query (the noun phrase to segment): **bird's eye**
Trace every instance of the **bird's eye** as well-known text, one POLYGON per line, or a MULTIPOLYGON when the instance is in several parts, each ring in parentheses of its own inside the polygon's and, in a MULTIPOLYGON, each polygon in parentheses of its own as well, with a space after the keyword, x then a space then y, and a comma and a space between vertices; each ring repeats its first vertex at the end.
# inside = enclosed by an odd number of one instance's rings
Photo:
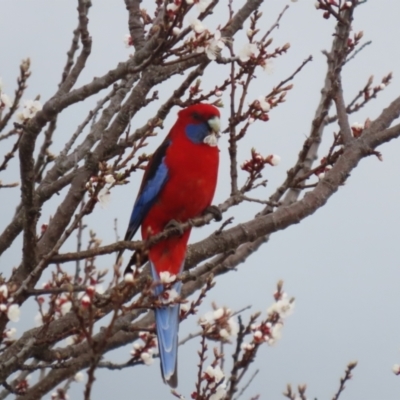
POLYGON ((199 114, 196 112, 195 111, 192 115, 193 119, 200 121, 203 121, 203 119, 200 114, 199 114))

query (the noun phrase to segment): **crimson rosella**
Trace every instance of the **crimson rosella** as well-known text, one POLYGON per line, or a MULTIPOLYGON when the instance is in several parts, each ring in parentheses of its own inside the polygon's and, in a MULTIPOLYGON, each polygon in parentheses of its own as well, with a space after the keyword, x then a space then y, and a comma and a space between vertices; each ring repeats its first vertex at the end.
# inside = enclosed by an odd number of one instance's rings
MULTIPOLYGON (((208 104, 195 104, 179 111, 178 119, 163 142, 153 155, 146 169, 143 179, 131 216, 125 239, 130 241, 140 226, 143 240, 163 231, 171 221, 182 223, 201 214, 210 207, 216 187, 219 161, 219 151, 217 145, 217 139, 220 123, 218 109, 208 104)), ((172 387, 177 386, 177 358, 179 311, 179 305, 173 304, 155 309, 156 328, 163 380, 172 387)), ((148 252, 152 276, 155 282, 161 282, 160 277, 176 275, 182 272, 190 229, 186 229, 181 236, 172 236, 153 245, 148 252)), ((163 291, 163 284, 155 285, 154 294, 159 297, 163 291)), ((182 282, 175 282, 173 288, 179 295, 182 282)))

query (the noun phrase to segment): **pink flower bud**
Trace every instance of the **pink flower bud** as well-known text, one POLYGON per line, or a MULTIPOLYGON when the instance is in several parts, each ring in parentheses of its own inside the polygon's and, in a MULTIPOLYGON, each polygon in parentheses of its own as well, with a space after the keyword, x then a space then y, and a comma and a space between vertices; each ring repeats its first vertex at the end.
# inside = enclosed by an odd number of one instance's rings
POLYGON ((88 307, 91 303, 91 298, 86 294, 82 297, 81 302, 82 306, 84 307, 88 307))
POLYGON ((94 286, 89 286, 86 288, 86 292, 88 296, 93 297, 93 296, 95 292, 96 291, 94 286))

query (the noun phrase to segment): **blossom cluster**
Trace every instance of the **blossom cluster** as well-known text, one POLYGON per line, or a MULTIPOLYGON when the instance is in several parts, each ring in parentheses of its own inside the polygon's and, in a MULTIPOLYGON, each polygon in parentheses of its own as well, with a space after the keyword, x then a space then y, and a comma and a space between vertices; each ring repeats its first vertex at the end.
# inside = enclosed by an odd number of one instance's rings
POLYGON ((42 110, 42 105, 39 100, 25 100, 22 110, 16 114, 17 121, 21 123, 25 123, 35 116, 38 111, 42 110))
POLYGON ((177 279, 177 276, 167 271, 164 271, 160 273, 159 278, 160 276, 160 281, 163 285, 164 286, 164 290, 160 295, 160 299, 164 306, 165 305, 175 304, 178 299, 179 299, 179 295, 175 288, 173 286, 177 279))
MULTIPOLYGON (((217 29, 215 33, 211 33, 199 19, 193 19, 190 24, 190 26, 194 34, 195 35, 185 41, 184 46, 185 50, 195 51, 197 53, 205 53, 210 60, 215 60, 217 55, 225 46, 225 40, 221 36, 221 31, 217 29)), ((171 0, 166 7, 167 16, 172 22, 182 8, 186 9, 194 4, 196 5, 199 12, 201 13, 205 11, 211 3, 211 0, 171 0)), ((182 27, 175 25, 171 22, 170 24, 172 28, 171 31, 174 36, 180 35, 182 31, 182 27)), ((133 46, 133 40, 130 34, 126 34, 123 41, 127 48, 133 46)))
POLYGON ((284 319, 292 313, 294 305, 294 301, 288 298, 287 294, 283 293, 281 298, 269 307, 267 311, 268 317, 266 321, 259 324, 252 324, 250 328, 254 337, 250 343, 242 343, 241 347, 244 352, 252 350, 256 344, 266 343, 269 345, 273 345, 281 338, 284 319))
POLYGON ((103 209, 107 208, 110 202, 110 188, 115 184, 116 180, 113 174, 107 174, 104 176, 94 176, 90 178, 90 179, 86 184, 86 188, 90 195, 94 196, 96 191, 97 183, 105 184, 98 192, 97 195, 97 199, 100 205, 103 209))
POLYGON ((229 308, 223 307, 218 308, 214 303, 213 306, 214 310, 207 313, 199 319, 198 323, 203 329, 205 334, 209 339, 216 340, 224 342, 229 342, 229 339, 237 334, 239 328, 237 322, 232 316, 232 312, 229 308))
POLYGON ((31 378, 31 375, 27 375, 24 379, 20 379, 17 383, 16 381, 14 388, 16 393, 20 394, 21 395, 25 393, 26 393, 27 389, 29 389, 30 385, 29 382, 31 378))
MULTIPOLYGON (((211 60, 215 60, 220 51, 224 49, 226 41, 222 36, 220 31, 218 28, 213 34, 199 19, 193 19, 190 24, 190 26, 193 32, 193 36, 189 37, 184 43, 185 49, 200 54, 205 53, 207 57, 211 60)), ((176 28, 174 31, 174 35, 180 34, 180 30, 179 32, 176 28)))
MULTIPOLYGON (((54 273, 51 279, 42 284, 42 288, 49 291, 50 296, 37 296, 36 300, 39 306, 39 312, 34 318, 37 326, 40 326, 55 318, 59 318, 65 315, 71 311, 73 304, 73 299, 69 293, 51 293, 53 289, 58 289, 64 287, 70 287, 74 281, 75 277, 59 270, 57 274, 54 273), (46 298, 48 303, 48 307, 46 307, 46 298)), ((102 279, 108 272, 108 270, 98 271, 87 268, 84 286, 86 288, 79 292, 76 297, 76 301, 75 305, 79 305, 83 308, 89 307, 96 293, 100 295, 104 293, 104 289, 102 283, 102 279)), ((101 241, 98 239, 93 239, 93 234, 91 231, 91 243, 95 246, 100 245, 101 241)), ((77 284, 82 284, 82 278, 78 276, 77 284)))
POLYGON ((256 346, 266 342, 269 346, 273 345, 281 338, 283 325, 286 318, 292 314, 295 303, 294 298, 289 298, 286 292, 282 291, 283 282, 279 281, 278 288, 274 296, 275 301, 267 310, 267 319, 259 323, 254 323, 250 325, 250 331, 252 335, 252 340, 248 343, 242 341, 241 349, 244 353, 244 357, 250 357, 256 346))
POLYGON ((319 167, 315 169, 314 175, 316 175, 320 181, 321 180, 324 178, 325 178, 325 174, 330 171, 331 168, 332 170, 332 166, 328 164, 327 163, 327 158, 325 157, 323 157, 320 162, 320 166, 319 167))
MULTIPOLYGON (((0 312, 5 313, 10 321, 14 322, 18 322, 20 317, 20 309, 18 304, 14 303, 14 298, 10 295, 8 285, 4 283, 0 287, 0 312)), ((10 329, 5 331, 5 335, 10 338, 14 335, 16 331, 10 329)))
POLYGON ((142 341, 142 343, 136 342, 133 344, 133 348, 130 353, 134 360, 140 360, 146 365, 151 365, 154 361, 153 356, 157 351, 157 339, 155 335, 151 333, 147 332, 139 332, 139 337, 142 341))
POLYGON ((357 0, 352 0, 344 1, 343 3, 336 0, 317 0, 315 3, 315 9, 319 9, 324 11, 323 16, 327 20, 333 12, 332 13, 332 8, 336 8, 339 11, 343 11, 352 8, 357 2, 357 0))
MULTIPOLYGON (((209 400, 220 400, 224 399, 227 393, 226 388, 225 376, 222 370, 219 365, 214 366, 210 364, 203 373, 203 378, 207 383, 207 388, 210 392, 209 400)), ((196 399, 196 394, 194 397, 192 394, 192 398, 196 399)))
POLYGON ((280 156, 274 154, 264 157, 260 154, 253 148, 251 151, 251 159, 246 161, 241 165, 241 169, 249 173, 253 176, 257 176, 264 168, 266 164, 273 166, 277 166, 280 161, 280 156))

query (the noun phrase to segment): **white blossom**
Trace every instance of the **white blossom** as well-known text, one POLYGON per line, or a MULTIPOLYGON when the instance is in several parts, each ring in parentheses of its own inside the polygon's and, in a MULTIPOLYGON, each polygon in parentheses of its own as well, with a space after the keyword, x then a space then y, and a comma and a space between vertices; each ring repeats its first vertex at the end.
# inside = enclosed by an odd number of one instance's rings
POLYGON ((269 75, 272 75, 274 71, 274 65, 272 61, 273 60, 265 60, 263 64, 262 65, 263 70, 269 75))
POLYGON ((216 320, 220 319, 224 314, 224 309, 222 308, 220 308, 216 310, 213 313, 213 319, 216 320))
POLYGON ((174 36, 178 36, 181 32, 182 30, 178 27, 174 27, 172 30, 172 32, 174 36))
POLYGON ((400 373, 400 365, 398 364, 394 364, 392 368, 392 370, 394 374, 399 375, 400 373))
POLYGON ((132 273, 126 273, 124 276, 124 281, 127 282, 134 282, 134 277, 132 273))
POLYGON ((5 332, 6 337, 9 339, 14 338, 12 337, 16 334, 17 330, 14 326, 13 328, 7 329, 5 332))
POLYGON ((163 304, 169 304, 174 302, 179 296, 179 295, 175 289, 169 289, 171 290, 166 290, 161 297, 161 300, 163 304))
POLYGON ((207 375, 211 382, 209 383, 209 387, 212 389, 216 387, 217 386, 215 393, 210 396, 209 399, 212 400, 220 400, 224 398, 226 394, 226 385, 224 381, 225 376, 223 372, 219 366, 214 367, 210 366, 208 366, 205 371, 206 376, 207 375))
POLYGON ((183 303, 185 304, 181 304, 180 308, 181 312, 184 312, 185 313, 189 311, 190 309, 190 304, 188 303, 183 303))
POLYGON ((220 367, 221 366, 216 365, 218 366, 214 367, 210 365, 206 368, 205 372, 208 376, 209 378, 214 380, 217 384, 222 380, 225 378, 224 374, 220 367))
POLYGON ((261 339, 262 335, 263 336, 261 331, 257 330, 258 331, 255 331, 253 335, 255 337, 253 338, 260 339, 261 339))
POLYGON ((99 200, 100 206, 104 209, 106 209, 108 206, 110 202, 110 192, 108 188, 104 187, 99 191, 99 192, 97 196, 98 202, 99 200))
POLYGON ((235 318, 231 318, 228 320, 228 324, 230 332, 230 336, 236 336, 239 330, 239 326, 235 318))
POLYGON ((62 304, 60 308, 61 314, 62 315, 64 316, 65 315, 71 310, 72 305, 71 301, 67 301, 62 304))
POLYGON ((294 301, 291 301, 288 297, 286 293, 284 293, 281 298, 273 304, 268 308, 267 313, 269 315, 271 315, 275 312, 279 314, 281 318, 285 318, 290 315, 293 311, 294 305, 294 301))
POLYGON ((197 19, 193 19, 190 24, 192 30, 198 34, 199 34, 203 33, 206 29, 206 28, 202 23, 201 21, 197 19))
POLYGON ((199 318, 199 322, 198 320, 199 325, 203 325, 212 324, 214 323, 214 319, 213 312, 211 311, 209 311, 201 317, 199 318))
POLYGON ((7 316, 10 321, 14 322, 18 322, 20 318, 20 309, 18 304, 14 304, 10 305, 7 312, 7 316))
POLYGON ((243 342, 241 345, 241 349, 244 351, 249 351, 253 349, 254 348, 254 344, 250 343, 243 342))
POLYGON ((271 108, 270 105, 266 100, 265 96, 262 95, 258 97, 258 102, 260 107, 264 112, 268 112, 270 109, 271 108))
POLYGON ((320 180, 324 179, 325 175, 325 172, 320 172, 322 173, 317 174, 318 179, 320 180))
POLYGON ((140 357, 145 365, 150 365, 155 361, 150 353, 150 349, 149 352, 142 352, 140 356, 140 357))
POLYGON ((320 8, 320 4, 317 0, 317 2, 314 3, 316 4, 314 4, 316 9, 319 9, 320 8))
POLYGON ((239 57, 240 61, 245 62, 247 62, 251 57, 255 57, 256 54, 258 50, 257 47, 257 45, 253 43, 248 43, 241 49, 239 53, 239 57))
POLYGON ((91 298, 86 294, 84 295, 83 296, 81 300, 82 305, 84 306, 88 306, 91 302, 91 298))
POLYGON ((274 341, 278 340, 281 338, 282 334, 283 323, 279 322, 277 322, 272 326, 270 332, 271 330, 271 336, 274 341))
POLYGON ((6 107, 10 108, 12 105, 11 99, 10 98, 7 94, 3 93, 1 93, 0 96, 0 104, 1 102, 0 107, 3 105, 6 107))
POLYGON ((0 304, 0 311, 4 312, 5 311, 7 310, 7 306, 4 304, 0 304))
POLYGON ((172 274, 168 271, 164 271, 159 274, 160 282, 166 284, 171 283, 176 281, 176 275, 172 274))
POLYGON ((213 61, 214 59, 215 61, 217 53, 220 51, 225 47, 225 44, 223 39, 221 36, 221 31, 217 30, 213 36, 213 37, 208 43, 205 49, 206 54, 209 59, 213 61))
POLYGON ((42 104, 37 100, 25 100, 24 103, 23 110, 16 115, 17 119, 22 123, 34 117, 38 111, 42 110, 42 104))
POLYGON ((3 84, 1 76, 0 79, 0 93, 3 89, 3 84))
POLYGON ((269 161, 272 166, 276 166, 280 163, 281 157, 278 155, 274 154, 270 156, 269 161))
POLYGON ((351 126, 351 128, 355 129, 356 130, 362 130, 364 129, 364 125, 363 124, 358 122, 354 122, 351 126))
POLYGON ((74 379, 77 382, 83 382, 84 378, 84 374, 81 372, 79 372, 75 374, 74 379))
POLYGON ((226 385, 221 385, 217 388, 216 392, 209 397, 209 400, 221 400, 225 398, 227 392, 225 386, 226 385))
POLYGON ((193 4, 194 0, 185 0, 186 2, 186 4, 191 5, 193 4))
POLYGON ((42 325, 43 325, 43 319, 41 314, 39 312, 34 318, 35 325, 38 327, 42 325))
POLYGON ((178 5, 173 2, 167 5, 166 10, 174 13, 175 12, 179 9, 180 5, 178 5))
POLYGON ((5 298, 9 297, 8 296, 8 288, 6 284, 4 284, 0 286, 0 294, 5 298))
POLYGON ((249 38, 253 36, 254 32, 254 30, 250 29, 248 29, 246 33, 249 38))
POLYGON ((143 344, 139 343, 140 342, 135 342, 133 345, 133 349, 136 351, 141 350, 143 348, 143 344))
POLYGON ((197 46, 196 48, 196 52, 200 54, 204 52, 205 51, 205 47, 201 46, 197 46))
POLYGON ((345 3, 348 8, 349 6, 349 8, 353 6, 351 5, 353 5, 351 1, 346 1, 346 3, 345 3))
POLYGON ((109 174, 104 177, 105 178, 105 182, 109 184, 111 184, 115 183, 115 179, 113 175, 111 174, 109 174))
POLYGON ((228 340, 230 336, 230 334, 227 330, 227 329, 224 328, 219 331, 220 338, 221 337, 223 339, 228 340))

